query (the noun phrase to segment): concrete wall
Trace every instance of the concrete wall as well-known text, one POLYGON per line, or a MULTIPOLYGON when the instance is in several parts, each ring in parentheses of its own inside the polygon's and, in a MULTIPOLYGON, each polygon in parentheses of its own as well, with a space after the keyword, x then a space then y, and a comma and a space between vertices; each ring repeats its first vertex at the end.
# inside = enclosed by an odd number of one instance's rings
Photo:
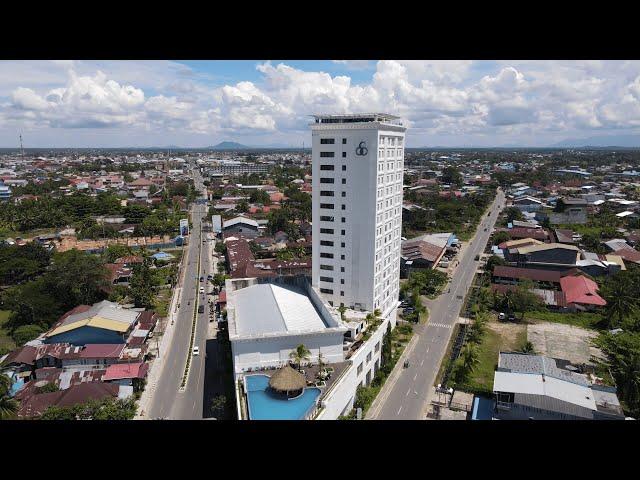
POLYGON ((248 340, 231 340, 235 372, 239 373, 249 368, 259 368, 273 366, 280 366, 288 363, 290 359, 289 355, 299 344, 303 344, 311 351, 310 361, 318 362, 318 353, 321 352, 323 360, 327 363, 334 363, 343 361, 343 352, 342 348, 343 332, 338 331, 308 335, 302 335, 282 336, 270 338, 263 338, 248 340))
POLYGON ((323 409, 316 420, 335 420, 341 415, 347 414, 353 407, 356 390, 359 385, 367 385, 367 374, 369 374, 369 383, 372 381, 380 365, 383 337, 390 322, 393 330, 396 324, 397 307, 394 307, 383 322, 371 337, 349 360, 353 363, 322 401, 323 409), (362 371, 358 374, 358 368, 362 364, 362 371), (371 358, 367 361, 369 354, 371 358))

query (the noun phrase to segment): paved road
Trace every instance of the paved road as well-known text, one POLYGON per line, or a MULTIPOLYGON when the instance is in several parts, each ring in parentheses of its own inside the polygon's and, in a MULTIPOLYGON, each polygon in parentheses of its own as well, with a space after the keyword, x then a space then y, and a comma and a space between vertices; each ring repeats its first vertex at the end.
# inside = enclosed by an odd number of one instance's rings
POLYGON ((435 379, 459 314, 466 293, 472 283, 477 263, 474 256, 482 254, 498 215, 498 206, 504 205, 504 194, 500 189, 491 207, 491 215, 482 219, 475 236, 461 253, 460 263, 451 277, 449 293, 443 293, 435 300, 426 302, 429 312, 428 324, 419 326, 415 330, 416 334, 398 363, 398 368, 392 374, 367 414, 367 419, 390 420, 413 420, 425 418, 426 410, 435 379), (403 359, 408 359, 410 364, 409 369, 402 368, 403 359))
MULTIPOLYGON (((207 212, 207 206, 197 204, 192 207, 192 229, 189 240, 187 261, 183 287, 179 301, 178 313, 175 318, 176 328, 172 341, 165 354, 164 363, 157 385, 148 406, 146 418, 189 419, 203 419, 203 409, 206 341, 209 309, 205 302, 212 296, 205 294, 201 295, 196 293, 196 289, 203 285, 208 292, 212 287, 205 281, 200 283, 198 272, 198 256, 201 260, 200 276, 214 275, 215 266, 210 259, 210 242, 202 243, 205 236, 201 231, 201 223, 207 212), (200 356, 193 356, 189 348, 193 315, 196 304, 196 294, 205 305, 205 313, 197 314, 196 331, 194 346, 199 346, 200 356), (185 391, 179 391, 187 359, 191 354, 191 364, 185 391)), ((194 170, 195 187, 201 192, 205 191, 200 173, 194 170)))

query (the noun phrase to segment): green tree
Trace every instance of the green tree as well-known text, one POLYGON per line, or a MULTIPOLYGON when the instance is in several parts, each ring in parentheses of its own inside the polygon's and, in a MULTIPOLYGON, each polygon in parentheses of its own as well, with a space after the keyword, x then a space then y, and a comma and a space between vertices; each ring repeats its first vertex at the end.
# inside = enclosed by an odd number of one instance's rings
POLYGON ((518 350, 520 353, 529 354, 536 354, 535 349, 533 343, 529 341, 525 341, 520 347, 518 350))
POLYGON ((9 395, 11 384, 10 380, 8 376, 0 372, 0 420, 4 420, 14 418, 19 408, 18 402, 9 395))
POLYGON ((640 269, 636 269, 619 272, 615 275, 606 279, 602 285, 601 293, 603 297, 607 302, 605 309, 605 314, 606 328, 613 328, 621 326, 639 311, 640 298, 638 292, 640 292, 640 269))
POLYGON ((149 256, 145 256, 142 263, 134 265, 132 277, 130 283, 130 293, 136 307, 142 307, 146 309, 151 309, 154 305, 154 300, 155 296, 153 286, 154 288, 154 276, 151 270, 151 259, 149 256))
POLYGON ((224 412, 227 401, 226 397, 223 395, 218 395, 212 399, 210 407, 212 412, 216 417, 220 415, 224 414, 224 412))
POLYGON ((304 344, 300 344, 290 353, 290 357, 294 363, 294 364, 298 365, 298 368, 301 369, 302 362, 310 358, 311 353, 304 344))
POLYGON ((624 332, 616 334, 603 334, 595 341, 605 354, 610 365, 610 370, 615 380, 621 400, 623 401, 627 408, 634 417, 640 416, 640 333, 636 332, 624 332))
POLYGON ((268 193, 263 190, 257 189, 252 191, 249 198, 249 203, 256 203, 266 205, 270 205, 271 203, 270 197, 268 193))
POLYGON ((487 260, 485 266, 485 271, 489 271, 489 272, 493 273, 495 266, 501 266, 506 265, 506 261, 503 258, 496 255, 491 255, 487 260))
POLYGON ((442 174, 442 182, 448 184, 452 184, 460 187, 463 183, 463 176, 456 168, 451 166, 448 166, 443 169, 442 174))
POLYGON ((508 311, 521 314, 520 320, 524 322, 526 311, 534 310, 542 306, 542 300, 534 293, 531 290, 533 286, 532 282, 527 282, 525 281, 516 286, 516 288, 508 291, 505 295, 505 304, 508 311))
POLYGON ((340 314, 342 323, 343 322, 346 322, 346 318, 345 313, 347 309, 345 305, 343 304, 341 304, 337 309, 340 314))
POLYGON ((507 222, 510 223, 516 220, 520 221, 524 220, 524 216, 523 214, 518 208, 514 207, 508 207, 503 210, 503 214, 505 217, 507 222))
POLYGON ((13 331, 12 336, 17 345, 24 345, 25 343, 38 337, 44 330, 40 325, 30 324, 28 325, 23 325, 18 327, 13 331))
POLYGON ((249 208, 249 204, 246 200, 242 200, 237 203, 235 209, 234 207, 235 212, 240 213, 244 213, 248 212, 249 208))
POLYGON ((391 339, 392 335, 390 322, 387 327, 387 330, 383 336, 381 354, 381 368, 387 373, 391 372, 390 371, 389 367, 391 363, 392 353, 392 344, 391 339))
POLYGON ((74 249, 64 252, 54 254, 52 263, 48 271, 44 276, 49 287, 65 308, 69 309, 81 304, 92 304, 105 298, 108 284, 107 277, 108 273, 99 257, 87 254, 78 250, 74 249))
POLYGON ((113 263, 119 258, 131 255, 132 253, 131 248, 125 245, 110 245, 103 251, 102 255, 106 263, 113 263))
POLYGON ((498 245, 511 239, 511 237, 508 232, 504 231, 500 231, 495 233, 493 237, 492 242, 494 245, 498 245))

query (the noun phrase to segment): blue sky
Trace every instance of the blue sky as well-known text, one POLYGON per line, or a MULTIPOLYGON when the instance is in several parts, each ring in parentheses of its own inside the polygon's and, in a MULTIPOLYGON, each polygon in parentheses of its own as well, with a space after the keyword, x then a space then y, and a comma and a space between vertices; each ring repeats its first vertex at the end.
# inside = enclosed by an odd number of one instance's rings
POLYGON ((408 146, 548 146, 569 138, 637 136, 640 126, 640 61, 413 61, 393 60, 345 61, 323 60, 159 61, 77 61, 0 61, 0 147, 15 147, 21 132, 28 147, 101 147, 178 145, 188 147, 203 147, 227 140, 255 146, 278 145, 298 146, 309 141, 308 116, 314 113, 382 111, 400 115, 408 126, 407 141, 408 146))

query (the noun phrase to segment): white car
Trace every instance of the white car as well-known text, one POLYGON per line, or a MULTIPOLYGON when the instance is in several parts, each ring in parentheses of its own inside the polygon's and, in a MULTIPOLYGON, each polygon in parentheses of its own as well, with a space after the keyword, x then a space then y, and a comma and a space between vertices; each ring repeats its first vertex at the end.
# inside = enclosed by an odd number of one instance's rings
POLYGON ((204 287, 200 287, 199 290, 200 293, 204 293, 204 287))
POLYGON ((199 354, 199 348, 200 347, 196 346, 194 347, 193 348, 193 352, 192 352, 194 356, 198 356, 199 354))

